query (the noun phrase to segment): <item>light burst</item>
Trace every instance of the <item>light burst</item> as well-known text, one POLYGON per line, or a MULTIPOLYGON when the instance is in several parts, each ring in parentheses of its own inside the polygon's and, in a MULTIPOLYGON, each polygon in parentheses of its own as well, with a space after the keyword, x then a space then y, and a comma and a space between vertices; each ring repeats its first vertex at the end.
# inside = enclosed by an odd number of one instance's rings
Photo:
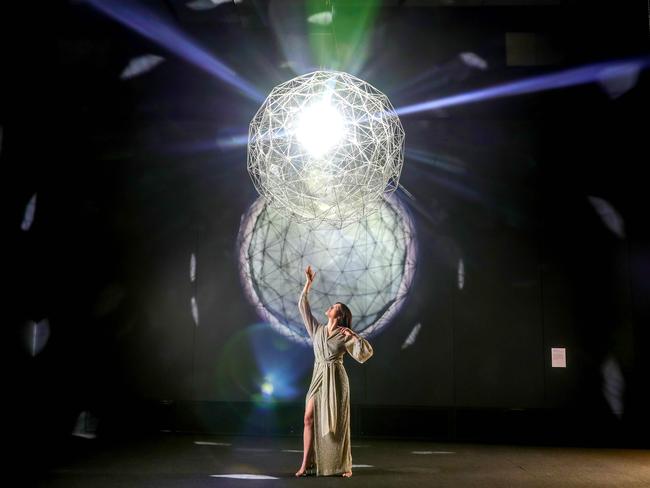
POLYGON ((405 134, 400 121, 387 97, 369 84, 349 74, 336 71, 317 71, 292 79, 274 88, 254 117, 249 127, 248 170, 256 188, 269 204, 284 214, 312 226, 323 224, 340 227, 359 220, 378 210, 383 197, 397 188, 403 163, 405 134))

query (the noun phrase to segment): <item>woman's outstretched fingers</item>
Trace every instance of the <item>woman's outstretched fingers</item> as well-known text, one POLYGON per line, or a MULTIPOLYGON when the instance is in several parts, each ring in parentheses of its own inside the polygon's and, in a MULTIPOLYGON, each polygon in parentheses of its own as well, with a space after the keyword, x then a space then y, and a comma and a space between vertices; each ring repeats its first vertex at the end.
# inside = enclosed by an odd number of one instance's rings
POLYGON ((342 333, 347 337, 345 338, 352 337, 350 336, 356 337, 356 335, 350 328, 346 327, 341 327, 341 329, 342 333))

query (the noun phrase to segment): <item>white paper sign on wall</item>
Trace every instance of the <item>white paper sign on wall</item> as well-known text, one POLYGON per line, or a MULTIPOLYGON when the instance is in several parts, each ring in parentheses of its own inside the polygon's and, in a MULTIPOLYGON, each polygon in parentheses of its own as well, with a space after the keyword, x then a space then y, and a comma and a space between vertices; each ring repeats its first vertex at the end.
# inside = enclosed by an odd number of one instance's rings
POLYGON ((551 348, 552 364, 552 368, 566 368, 566 348, 551 348))

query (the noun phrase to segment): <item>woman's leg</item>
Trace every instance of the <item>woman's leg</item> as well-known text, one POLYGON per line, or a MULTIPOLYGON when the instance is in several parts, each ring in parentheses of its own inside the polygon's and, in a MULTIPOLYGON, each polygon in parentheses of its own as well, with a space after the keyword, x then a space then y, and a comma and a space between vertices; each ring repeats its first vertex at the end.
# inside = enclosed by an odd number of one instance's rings
POLYGON ((312 445, 314 433, 313 431, 314 415, 314 395, 307 402, 305 411, 304 420, 303 443, 304 451, 302 464, 298 472, 296 472, 296 476, 300 476, 303 475, 307 468, 312 449, 312 445))
POLYGON ((346 373, 344 372, 341 383, 342 387, 342 391, 340 396, 341 400, 341 417, 345 419, 344 424, 344 429, 341 440, 345 454, 348 458, 345 463, 345 465, 350 465, 349 470, 342 473, 342 477, 351 477, 352 475, 350 425, 350 408, 349 381, 346 373))

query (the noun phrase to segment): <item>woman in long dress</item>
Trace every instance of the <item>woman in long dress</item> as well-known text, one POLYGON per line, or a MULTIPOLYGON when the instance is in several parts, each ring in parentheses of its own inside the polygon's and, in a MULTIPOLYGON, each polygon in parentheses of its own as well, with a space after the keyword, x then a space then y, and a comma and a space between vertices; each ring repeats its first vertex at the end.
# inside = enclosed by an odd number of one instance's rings
POLYGON ((309 336, 313 343, 315 361, 311 383, 307 394, 304 421, 304 452, 302 464, 295 476, 306 476, 308 468, 313 467, 317 476, 340 475, 347 477, 352 476, 352 462, 350 438, 350 420, 349 383, 347 374, 343 364, 343 357, 347 351, 358 362, 363 363, 373 355, 373 349, 369 343, 350 328, 352 318, 350 310, 345 304, 338 302, 327 309, 326 314, 328 320, 326 325, 319 323, 311 313, 308 296, 315 274, 309 265, 306 269, 306 282, 299 300, 299 309, 309 336))

